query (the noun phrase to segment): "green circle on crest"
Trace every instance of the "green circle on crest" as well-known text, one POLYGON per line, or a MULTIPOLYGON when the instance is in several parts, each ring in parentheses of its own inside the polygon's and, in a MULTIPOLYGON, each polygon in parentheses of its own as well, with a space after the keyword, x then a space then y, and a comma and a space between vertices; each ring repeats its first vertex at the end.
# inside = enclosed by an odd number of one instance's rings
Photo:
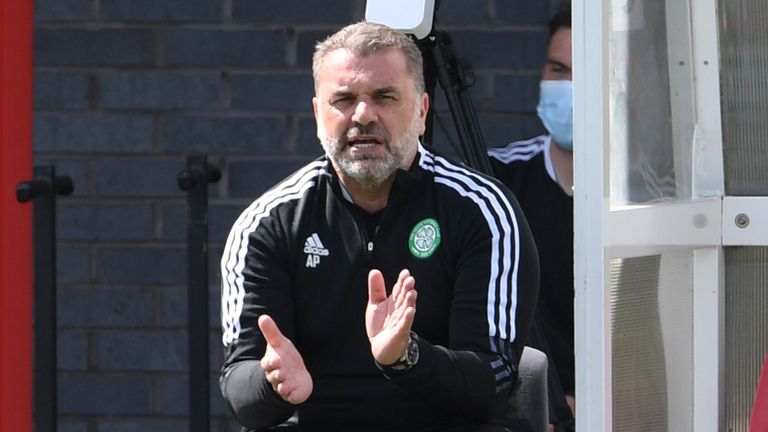
POLYGON ((440 244, 441 238, 440 226, 436 220, 432 218, 427 218, 416 224, 412 230, 409 237, 409 248, 413 256, 423 259, 431 256, 440 244))

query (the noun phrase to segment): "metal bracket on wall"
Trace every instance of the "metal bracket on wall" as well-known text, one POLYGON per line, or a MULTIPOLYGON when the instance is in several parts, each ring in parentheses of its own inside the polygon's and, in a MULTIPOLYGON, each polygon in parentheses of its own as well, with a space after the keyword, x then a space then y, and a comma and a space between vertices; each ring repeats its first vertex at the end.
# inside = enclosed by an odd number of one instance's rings
POLYGON ((179 188, 187 192, 188 213, 187 222, 188 327, 189 377, 189 423, 191 432, 208 432, 210 419, 209 396, 209 366, 208 337, 209 333, 208 282, 208 240, 207 235, 208 185, 219 181, 221 177, 220 169, 208 164, 206 155, 190 155, 187 159, 187 168, 179 173, 177 179, 179 188))
POLYGON ((34 201, 33 218, 34 244, 34 372, 34 422, 36 432, 55 432, 57 428, 57 351, 56 274, 56 195, 69 196, 74 190, 72 179, 67 176, 56 176, 54 166, 35 166, 32 179, 18 184, 16 190, 16 200, 22 203, 34 201))

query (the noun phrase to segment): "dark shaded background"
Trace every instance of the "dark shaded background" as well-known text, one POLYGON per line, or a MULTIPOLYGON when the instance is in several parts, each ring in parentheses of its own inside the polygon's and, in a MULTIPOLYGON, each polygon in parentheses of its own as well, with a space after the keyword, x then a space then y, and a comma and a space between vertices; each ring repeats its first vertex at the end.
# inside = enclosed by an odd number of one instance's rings
MULTIPOLYGON (((55 164, 57 173, 72 176, 76 193, 58 202, 59 431, 68 432, 186 431, 187 427, 186 258, 186 196, 176 187, 176 176, 185 166, 187 153, 204 153, 224 171, 222 181, 210 187, 210 332, 212 431, 238 431, 220 397, 215 382, 221 354, 218 305, 218 262, 223 241, 236 215, 254 198, 285 175, 320 154, 311 109, 312 86, 310 64, 314 43, 343 25, 364 18, 365 0, 36 0, 34 149, 36 164, 55 164)), ((534 112, 547 38, 546 22, 556 0, 442 0, 437 26, 452 34, 458 54, 474 67, 478 82, 471 91, 488 146, 498 146, 542 132, 534 112)), ((443 131, 437 131, 436 147, 451 152, 443 131)), ((440 97, 437 104, 443 124, 452 125, 440 97)))

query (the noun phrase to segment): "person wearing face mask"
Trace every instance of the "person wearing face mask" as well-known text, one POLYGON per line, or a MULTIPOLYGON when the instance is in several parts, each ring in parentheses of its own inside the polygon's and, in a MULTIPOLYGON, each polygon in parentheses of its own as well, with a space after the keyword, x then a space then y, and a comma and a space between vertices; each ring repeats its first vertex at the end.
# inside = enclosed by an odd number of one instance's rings
POLYGON ((221 260, 223 341, 226 353, 219 386, 235 418, 248 430, 365 431, 502 432, 507 428, 497 421, 507 408, 538 296, 538 255, 528 226, 512 193, 498 181, 449 160, 419 143, 430 104, 425 90, 421 52, 408 36, 381 25, 363 22, 347 26, 317 45, 312 63, 315 92, 313 103, 318 139, 325 153, 264 193, 243 212, 232 227, 221 260))
POLYGON ((568 3, 560 7, 549 21, 549 40, 546 61, 541 82, 537 113, 548 134, 512 143, 504 147, 488 150, 495 176, 514 192, 529 222, 539 252, 541 273, 537 318, 546 347, 535 346, 546 351, 554 367, 572 412, 575 406, 574 338, 573 239, 573 139, 571 9, 568 3))

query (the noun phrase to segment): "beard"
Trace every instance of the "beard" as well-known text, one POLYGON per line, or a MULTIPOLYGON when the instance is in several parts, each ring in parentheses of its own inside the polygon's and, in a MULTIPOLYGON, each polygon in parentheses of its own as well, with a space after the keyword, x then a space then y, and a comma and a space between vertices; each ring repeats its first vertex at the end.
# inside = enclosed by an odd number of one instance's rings
POLYGON ((402 136, 393 141, 387 130, 374 123, 366 125, 354 124, 338 137, 333 137, 326 134, 320 138, 322 146, 336 168, 345 176, 352 179, 365 191, 375 191, 400 168, 405 168, 413 159, 416 153, 421 122, 419 116, 420 106, 417 104, 409 126, 402 136), (359 135, 365 135, 378 137, 385 150, 383 155, 359 155, 353 156, 348 150, 349 142, 359 135))

